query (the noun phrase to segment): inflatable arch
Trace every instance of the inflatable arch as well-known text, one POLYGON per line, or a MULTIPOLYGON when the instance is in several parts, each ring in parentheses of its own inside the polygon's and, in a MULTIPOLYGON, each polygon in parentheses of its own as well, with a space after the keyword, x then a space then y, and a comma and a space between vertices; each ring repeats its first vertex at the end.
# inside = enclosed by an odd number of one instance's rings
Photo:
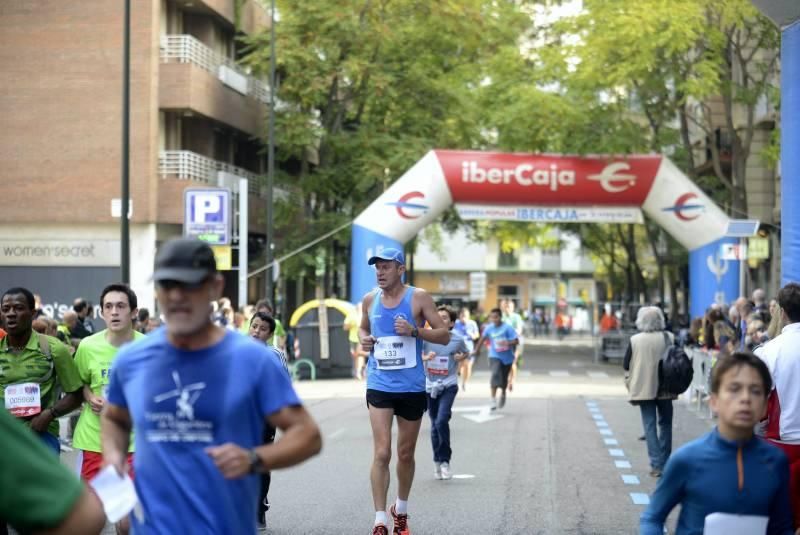
POLYGON ((459 211, 472 217, 503 218, 502 210, 515 211, 514 219, 551 220, 555 216, 563 220, 588 221, 594 216, 606 219, 619 217, 618 222, 634 222, 624 217, 641 209, 690 251, 690 315, 700 317, 713 302, 730 303, 738 296, 738 261, 721 260, 719 253, 722 243, 736 241, 725 237, 729 218, 705 194, 666 157, 655 155, 599 156, 578 157, 554 155, 512 154, 467 151, 433 150, 428 153, 392 185, 354 220, 352 232, 351 298, 356 302, 375 285, 374 270, 366 264, 368 258, 386 246, 399 248, 455 202, 459 211))

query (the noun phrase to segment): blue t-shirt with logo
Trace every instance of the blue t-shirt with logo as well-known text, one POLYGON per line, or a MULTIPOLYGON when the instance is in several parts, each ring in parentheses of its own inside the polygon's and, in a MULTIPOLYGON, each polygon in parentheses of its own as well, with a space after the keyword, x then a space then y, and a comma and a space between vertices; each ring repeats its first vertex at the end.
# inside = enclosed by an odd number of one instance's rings
POLYGON ((260 445, 267 416, 300 402, 285 371, 267 347, 237 333, 228 331, 220 342, 208 348, 194 351, 180 350, 168 343, 163 327, 145 339, 125 347, 120 351, 112 368, 108 394, 109 403, 128 409, 136 432, 135 486, 144 511, 143 523, 131 518, 135 534, 188 533, 255 533, 259 480, 256 474, 233 480, 226 480, 206 452, 206 448, 230 442, 247 449, 260 445))
POLYGON ((517 334, 513 327, 508 324, 503 322, 500 326, 490 323, 485 327, 483 336, 490 341, 489 358, 495 358, 500 360, 507 365, 512 364, 514 360, 514 354, 513 347, 508 345, 510 342, 517 339, 517 334))

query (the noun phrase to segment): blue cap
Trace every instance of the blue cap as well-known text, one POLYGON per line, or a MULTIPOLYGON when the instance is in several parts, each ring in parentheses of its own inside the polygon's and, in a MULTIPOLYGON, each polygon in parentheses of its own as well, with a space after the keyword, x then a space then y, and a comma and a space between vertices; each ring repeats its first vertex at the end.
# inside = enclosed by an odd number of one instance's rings
POLYGON ((406 264, 405 263, 403 252, 395 248, 385 248, 375 255, 371 257, 368 261, 368 265, 373 265, 379 260, 393 261, 397 262, 402 265, 406 264))

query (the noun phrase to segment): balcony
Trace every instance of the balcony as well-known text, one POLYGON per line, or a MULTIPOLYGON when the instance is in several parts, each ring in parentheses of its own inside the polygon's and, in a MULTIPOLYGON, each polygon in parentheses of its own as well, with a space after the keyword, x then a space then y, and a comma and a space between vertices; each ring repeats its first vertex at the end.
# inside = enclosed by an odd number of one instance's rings
MULTIPOLYGON (((270 19, 267 9, 257 0, 243 0, 238 10, 238 30, 248 34, 252 34, 269 27, 270 19)), ((207 13, 213 13, 225 20, 230 25, 236 24, 237 14, 235 4, 238 0, 199 0, 178 0, 177 2, 184 11, 197 11, 207 13)))
POLYGON ((159 98, 161 109, 182 110, 191 110, 256 137, 263 133, 267 108, 265 104, 269 103, 269 89, 267 85, 249 74, 232 60, 216 52, 191 35, 169 35, 161 38, 160 52, 159 98))
POLYGON ((215 160, 191 151, 181 150, 160 151, 159 160, 159 175, 163 178, 171 178, 181 180, 190 180, 215 187, 231 187, 233 181, 243 178, 247 178, 249 194, 263 198, 266 197, 263 177, 255 173, 233 165, 215 160))

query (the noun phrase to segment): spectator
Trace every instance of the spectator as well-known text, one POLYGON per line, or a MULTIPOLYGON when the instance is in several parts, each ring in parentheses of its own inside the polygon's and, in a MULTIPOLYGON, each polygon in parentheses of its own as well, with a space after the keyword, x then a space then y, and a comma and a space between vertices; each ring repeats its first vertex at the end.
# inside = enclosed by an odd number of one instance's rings
POLYGON ((600 333, 607 333, 619 329, 619 323, 615 317, 612 312, 612 308, 610 304, 604 304, 604 312, 600 322, 600 333))
POLYGON ((286 348, 287 334, 285 329, 281 322, 274 313, 274 310, 270 301, 263 298, 256 303, 256 312, 260 312, 265 313, 275 319, 276 324, 275 331, 269 344, 285 354, 287 354, 286 348))
POLYGON ((91 304, 82 298, 77 298, 74 302, 73 309, 77 316, 78 321, 71 333, 72 338, 82 339, 94 333, 94 326, 89 316, 92 310, 91 304))
POLYGON ((757 315, 759 319, 765 323, 769 323, 771 318, 770 313, 770 309, 766 302, 766 292, 762 289, 758 288, 753 291, 751 295, 751 300, 753 304, 753 313, 757 315))
POLYGON ((690 325, 688 337, 685 345, 696 346, 701 345, 703 318, 695 318, 691 321, 690 325))
POLYGON ((136 323, 136 330, 144 334, 148 324, 150 317, 150 313, 147 308, 141 307, 138 312, 136 323))
POLYGON ((34 320, 44 317, 47 317, 47 315, 44 311, 42 305, 41 296, 38 294, 34 294, 34 299, 35 307, 33 317, 34 320))
POLYGON ((673 412, 672 401, 676 396, 660 393, 658 373, 659 363, 667 344, 675 343, 672 333, 664 332, 664 319, 661 311, 657 306, 641 307, 637 313, 636 326, 640 332, 632 337, 624 358, 623 367, 627 373, 625 379, 631 404, 639 406, 643 423, 651 468, 650 475, 654 477, 660 477, 671 452, 672 440, 672 420, 673 412))
POLYGON ((777 337, 785 326, 785 317, 781 308, 777 303, 777 301, 773 301, 775 306, 771 305, 771 320, 767 330, 767 337, 769 341, 777 337))
POLYGON ((778 300, 786 325, 777 337, 757 349, 756 353, 767 365, 774 384, 769 398, 765 431, 764 436, 784 451, 789 459, 790 467, 790 487, 792 491, 792 504, 795 516, 795 527, 800 527, 800 410, 800 384, 798 380, 800 376, 800 284, 790 282, 779 291, 778 300))

